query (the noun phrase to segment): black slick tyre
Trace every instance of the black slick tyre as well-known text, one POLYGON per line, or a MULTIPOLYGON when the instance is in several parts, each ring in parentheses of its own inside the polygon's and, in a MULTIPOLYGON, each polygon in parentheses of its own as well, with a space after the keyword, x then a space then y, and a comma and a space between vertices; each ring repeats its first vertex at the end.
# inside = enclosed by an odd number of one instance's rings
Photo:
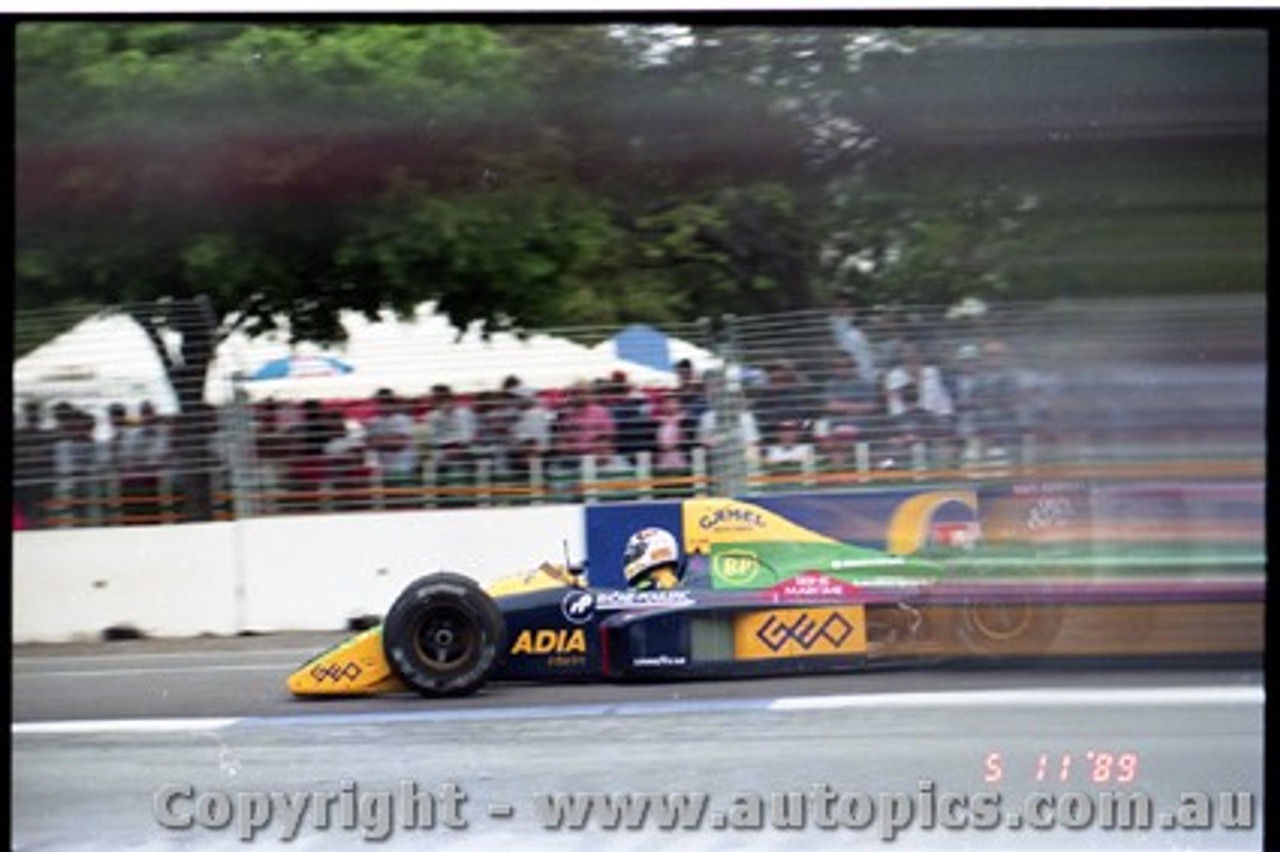
POLYGON ((505 619, 492 598, 469 577, 444 572, 421 577, 406 587, 389 609, 383 624, 383 649, 391 667, 413 689, 426 697, 448 697, 468 695, 484 686, 506 649, 505 619))

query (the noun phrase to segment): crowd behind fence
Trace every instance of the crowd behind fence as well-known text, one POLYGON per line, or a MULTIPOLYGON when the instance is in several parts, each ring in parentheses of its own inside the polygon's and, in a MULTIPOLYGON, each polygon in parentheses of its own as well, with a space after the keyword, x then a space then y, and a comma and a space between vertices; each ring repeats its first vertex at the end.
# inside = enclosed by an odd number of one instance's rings
MULTIPOLYGON (((518 359, 489 387, 459 388, 449 381, 449 358, 423 365, 419 380, 404 365, 366 355, 360 371, 397 377, 376 392, 356 398, 262 399, 241 375, 220 377, 226 392, 179 407, 146 389, 104 398, 74 385, 28 382, 15 363, 14 525, 31 528, 170 523, 282 514, 639 500, 706 495, 732 495, 1015 476, 1134 475, 1155 468, 1182 475, 1261 471, 1265 448, 1265 304, 1261 298, 1083 303, 884 307, 840 301, 829 310, 731 318, 666 330, 707 357, 676 359, 668 378, 653 382, 654 370, 621 366, 588 379, 534 387, 522 377, 518 359)), ((20 313, 18 325, 67 325, 66 317, 20 313)), ((103 341, 96 363, 119 362, 121 376, 126 356, 103 341)), ((601 337, 602 330, 562 329, 564 338, 601 337)))

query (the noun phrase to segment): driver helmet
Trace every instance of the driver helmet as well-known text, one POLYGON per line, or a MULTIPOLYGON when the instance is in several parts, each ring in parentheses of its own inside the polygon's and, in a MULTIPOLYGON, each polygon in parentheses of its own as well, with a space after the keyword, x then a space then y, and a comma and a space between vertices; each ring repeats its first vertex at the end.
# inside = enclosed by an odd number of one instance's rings
POLYGON ((637 589, 662 589, 675 587, 680 579, 680 551, 674 536, 665 529, 649 527, 635 532, 628 541, 625 549, 623 574, 630 588, 637 589))

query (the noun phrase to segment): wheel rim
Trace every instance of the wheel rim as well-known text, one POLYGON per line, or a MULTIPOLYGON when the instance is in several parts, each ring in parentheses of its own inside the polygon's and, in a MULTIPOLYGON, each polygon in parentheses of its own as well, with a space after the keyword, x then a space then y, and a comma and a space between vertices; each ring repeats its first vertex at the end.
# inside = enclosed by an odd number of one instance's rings
POLYGON ((436 672, 448 672, 463 666, 473 654, 478 642, 474 621, 469 613, 460 607, 450 606, 434 606, 421 617, 413 632, 415 653, 423 665, 436 672))
POLYGON ((1006 604, 975 604, 969 611, 969 621, 980 635, 995 641, 1008 641, 1025 633, 1032 623, 1033 617, 1030 605, 1024 604, 1010 605, 1006 604))

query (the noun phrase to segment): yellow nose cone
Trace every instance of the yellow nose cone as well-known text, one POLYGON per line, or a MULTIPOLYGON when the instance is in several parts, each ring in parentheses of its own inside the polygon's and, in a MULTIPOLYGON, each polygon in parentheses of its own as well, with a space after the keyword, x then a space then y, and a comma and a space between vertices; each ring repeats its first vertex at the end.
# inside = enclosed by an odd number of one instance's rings
POLYGON ((374 627, 347 640, 308 661, 287 679, 289 692, 301 696, 356 695, 381 693, 405 690, 406 686, 391 668, 383 652, 381 627, 374 627))

